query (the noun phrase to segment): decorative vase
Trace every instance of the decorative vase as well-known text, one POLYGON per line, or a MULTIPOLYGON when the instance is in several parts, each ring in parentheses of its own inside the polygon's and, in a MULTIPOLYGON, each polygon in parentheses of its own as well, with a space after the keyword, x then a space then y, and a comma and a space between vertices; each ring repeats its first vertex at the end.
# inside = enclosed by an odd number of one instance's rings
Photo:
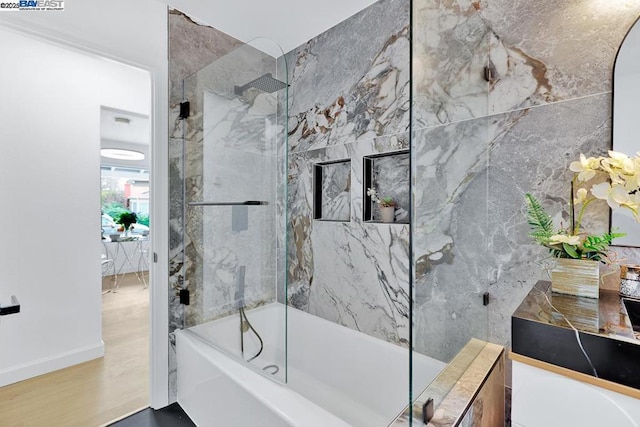
POLYGON ((394 222, 395 218, 395 208, 394 206, 390 206, 386 207, 381 206, 380 208, 381 218, 382 222, 386 223, 390 223, 394 222))
POLYGON ((557 258, 556 267, 551 271, 552 292, 592 298, 599 298, 600 263, 597 261, 563 258, 557 258))
POLYGON ((621 277, 620 288, 620 294, 627 297, 636 299, 640 299, 640 265, 634 264, 630 264, 628 265, 621 265, 620 268, 621 277))

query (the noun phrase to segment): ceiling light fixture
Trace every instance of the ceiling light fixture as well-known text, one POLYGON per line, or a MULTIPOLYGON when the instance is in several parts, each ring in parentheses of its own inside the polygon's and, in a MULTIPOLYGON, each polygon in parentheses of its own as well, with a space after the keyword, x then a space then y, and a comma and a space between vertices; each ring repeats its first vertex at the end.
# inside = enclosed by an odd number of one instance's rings
POLYGON ((145 157, 144 153, 132 150, 124 149, 119 149, 108 148, 100 150, 101 156, 114 159, 123 160, 143 160, 145 157))
POLYGON ((129 125, 131 121, 129 118, 123 117, 115 117, 114 119, 116 123, 125 125, 129 125))

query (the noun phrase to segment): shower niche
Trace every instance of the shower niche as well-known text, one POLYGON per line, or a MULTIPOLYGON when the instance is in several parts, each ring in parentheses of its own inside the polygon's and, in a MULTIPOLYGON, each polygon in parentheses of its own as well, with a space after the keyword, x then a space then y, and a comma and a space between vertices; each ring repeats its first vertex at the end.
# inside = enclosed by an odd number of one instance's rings
POLYGON ((326 162, 313 164, 313 218, 316 220, 342 222, 346 222, 350 221, 351 202, 351 162, 349 159, 326 162))
POLYGON ((408 224, 410 219, 410 154, 408 150, 399 151, 367 156, 363 157, 363 221, 375 223, 381 222, 380 206, 373 199, 369 193, 368 189, 375 189, 379 198, 392 198, 396 204, 396 214, 394 224, 408 224))

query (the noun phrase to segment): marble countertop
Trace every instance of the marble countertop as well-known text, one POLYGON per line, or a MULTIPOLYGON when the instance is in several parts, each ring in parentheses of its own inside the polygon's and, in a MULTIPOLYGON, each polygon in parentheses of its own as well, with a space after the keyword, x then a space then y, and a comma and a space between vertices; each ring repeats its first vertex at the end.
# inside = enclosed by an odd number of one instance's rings
POLYGON ((572 329, 571 325, 581 332, 588 333, 631 342, 640 345, 640 341, 636 339, 621 297, 617 292, 609 290, 600 290, 600 297, 596 299, 555 293, 551 292, 551 282, 545 281, 539 281, 528 294, 514 313, 513 317, 544 323, 549 325, 572 329))
POLYGON ((634 333, 621 297, 616 291, 601 289, 598 299, 553 293, 551 289, 551 282, 539 280, 512 315, 512 349, 514 353, 635 388, 640 388, 640 344, 634 333))

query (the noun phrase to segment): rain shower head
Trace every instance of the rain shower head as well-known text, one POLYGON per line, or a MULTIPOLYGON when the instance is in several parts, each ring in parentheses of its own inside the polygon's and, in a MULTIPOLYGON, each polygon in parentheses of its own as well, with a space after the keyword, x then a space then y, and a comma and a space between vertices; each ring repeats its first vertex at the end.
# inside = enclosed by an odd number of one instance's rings
POLYGON ((234 86, 234 94, 241 96, 243 92, 252 87, 268 93, 272 93, 282 89, 288 86, 287 84, 283 82, 272 77, 272 73, 268 73, 242 86, 234 86))

